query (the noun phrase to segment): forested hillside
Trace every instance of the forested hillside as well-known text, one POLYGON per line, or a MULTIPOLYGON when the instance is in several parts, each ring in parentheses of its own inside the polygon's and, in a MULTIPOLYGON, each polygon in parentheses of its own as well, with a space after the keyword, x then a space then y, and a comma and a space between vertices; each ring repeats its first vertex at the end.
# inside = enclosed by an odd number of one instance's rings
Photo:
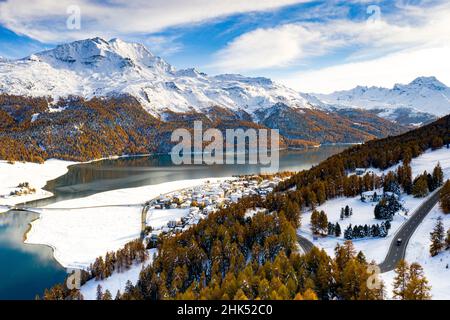
MULTIPOLYGON (((337 196, 352 196, 383 186, 383 179, 369 174, 362 177, 354 175, 348 176, 347 171, 359 166, 384 168, 404 160, 406 166, 410 159, 417 156, 429 148, 440 148, 449 143, 449 115, 427 126, 407 133, 403 135, 370 142, 354 147, 328 159, 312 169, 300 172, 284 183, 265 199, 256 196, 244 198, 236 204, 212 214, 185 232, 172 236, 163 236, 158 243, 158 252, 152 264, 142 271, 138 283, 134 286, 129 284, 124 292, 115 294, 118 299, 341 299, 351 300, 383 298, 383 287, 367 288, 367 268, 369 263, 362 253, 356 253, 351 242, 335 248, 335 257, 328 256, 325 252, 315 248, 308 254, 298 253, 296 229, 301 225, 301 209, 314 207, 337 196), (247 209, 267 208, 268 213, 259 213, 252 217, 246 217, 247 209)), ((79 297, 78 292, 65 290, 60 285, 45 292, 44 299, 58 299, 79 297)), ((103 273, 101 267, 95 274, 103 273)), ((104 270, 110 270, 105 264, 104 270)))
POLYGON ((367 113, 369 120, 356 123, 344 115, 333 114, 317 109, 293 109, 281 106, 276 107, 268 113, 259 114, 260 119, 256 122, 250 114, 243 110, 235 111, 219 107, 212 107, 206 112, 198 112, 194 110, 187 112, 174 112, 167 109, 158 118, 148 113, 134 97, 124 95, 106 98, 95 98, 88 100, 78 97, 69 97, 56 103, 50 98, 35 98, 2 94, 0 98, 0 159, 12 161, 22 161, 41 162, 50 158, 80 161, 91 160, 109 156, 141 154, 157 152, 168 153, 173 145, 170 141, 171 132, 178 128, 192 128, 195 120, 203 121, 203 130, 210 128, 218 128, 224 133, 226 129, 243 128, 268 129, 272 128, 279 129, 281 137, 280 146, 305 147, 321 143, 360 142, 402 132, 405 128, 367 113))

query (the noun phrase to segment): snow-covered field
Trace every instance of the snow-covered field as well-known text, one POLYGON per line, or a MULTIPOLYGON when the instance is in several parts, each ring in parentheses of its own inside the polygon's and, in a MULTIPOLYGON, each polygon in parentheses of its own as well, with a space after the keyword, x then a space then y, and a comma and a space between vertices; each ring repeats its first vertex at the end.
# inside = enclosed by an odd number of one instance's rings
POLYGON ((125 244, 139 237, 141 229, 140 221, 141 207, 137 206, 131 207, 111 207, 84 209, 77 209, 55 210, 43 209, 38 220, 33 221, 31 230, 27 234, 26 244, 42 244, 50 246, 54 249, 54 256, 57 261, 65 267, 76 268, 87 268, 98 256, 103 255, 112 250, 117 250, 125 244))
MULTIPOLYGON (((346 228, 349 224, 356 225, 366 225, 379 224, 382 222, 374 218, 374 211, 375 205, 370 203, 362 203, 359 196, 352 198, 339 198, 328 201, 316 209, 323 210, 328 214, 328 220, 333 223, 339 222, 343 233, 346 228), (353 209, 353 216, 340 221, 340 210, 347 205, 353 209)), ((356 249, 363 251, 369 261, 374 260, 379 263, 382 262, 388 250, 390 243, 396 232, 402 224, 409 216, 402 213, 396 215, 391 224, 392 227, 387 238, 380 238, 360 239, 353 240, 356 249)), ((429 150, 420 156, 412 160, 411 164, 413 176, 414 177, 426 171, 431 172, 439 161, 443 170, 445 179, 450 179, 450 150, 445 147, 434 151, 429 150)), ((326 250, 328 254, 334 255, 334 249, 337 243, 344 243, 343 235, 339 239, 332 237, 320 238, 314 241, 312 236, 310 223, 311 211, 302 214, 302 227, 297 232, 312 241, 317 246, 326 250)), ((425 200, 423 199, 418 199, 411 196, 402 195, 402 201, 405 208, 411 213, 425 200)), ((397 169, 398 164, 384 171, 376 170, 372 170, 378 175, 397 169)))
MULTIPOLYGON (((104 255, 109 251, 117 250, 130 241, 139 237, 141 229, 141 212, 143 203, 160 195, 177 190, 192 187, 208 182, 216 182, 233 178, 206 178, 199 179, 176 181, 141 187, 115 190, 96 194, 88 197, 58 202, 39 210, 41 216, 32 223, 32 227, 27 236, 26 243, 47 245, 53 248, 55 257, 59 263, 66 267, 86 268, 99 256, 104 255)), ((149 212, 149 223, 155 228, 186 214, 185 210, 159 210, 159 213, 149 212)))
MULTIPOLYGON (((302 225, 298 233, 311 241, 317 246, 324 249, 329 255, 334 256, 334 249, 337 243, 342 244, 344 241, 343 234, 348 225, 366 225, 370 226, 376 224, 380 225, 382 221, 374 219, 374 213, 375 203, 365 203, 360 200, 360 196, 350 198, 344 198, 344 197, 333 199, 318 207, 317 210, 324 210, 328 217, 328 221, 332 223, 339 222, 343 235, 339 238, 329 236, 324 238, 314 239, 311 232, 311 227, 310 220, 312 211, 308 211, 302 215, 302 225), (353 209, 353 215, 340 221, 340 215, 341 209, 347 205, 353 209)), ((363 252, 369 261, 374 260, 378 263, 382 262, 386 255, 390 244, 396 232, 408 217, 403 211, 395 215, 394 219, 391 223, 391 229, 387 238, 379 238, 357 239, 352 240, 356 249, 363 252)), ((413 212, 420 204, 425 199, 417 199, 410 196, 404 196, 401 200, 409 213, 413 212)))
POLYGON ((432 294, 434 299, 450 299, 450 251, 441 252, 437 257, 431 257, 429 252, 430 240, 430 235, 437 221, 438 217, 441 217, 444 224, 445 232, 450 228, 450 215, 445 215, 437 204, 418 228, 410 240, 406 254, 406 260, 409 262, 418 262, 424 269, 424 271, 432 287, 432 294))
MULTIPOLYGON (((436 150, 428 150, 417 158, 413 158, 411 162, 412 176, 415 177, 425 171, 432 174, 432 171, 439 161, 444 173, 445 179, 450 179, 450 150, 445 147, 441 148, 436 150)), ((389 171, 397 171, 398 166, 402 165, 402 162, 383 171, 376 169, 370 168, 375 174, 380 175, 389 171)))
POLYGON ((23 162, 17 162, 13 164, 10 164, 5 161, 0 161, 0 213, 2 209, 2 205, 14 205, 22 202, 34 200, 52 196, 51 193, 41 189, 46 185, 47 181, 52 180, 66 173, 69 165, 76 164, 73 162, 51 159, 42 164, 23 162), (27 195, 17 196, 9 196, 10 192, 18 189, 17 185, 24 182, 29 182, 30 186, 36 189, 36 193, 27 195))
POLYGON ((166 226, 168 221, 179 221, 183 217, 188 215, 190 209, 162 209, 164 210, 157 209, 153 209, 148 211, 146 222, 148 226, 149 224, 154 229, 158 229, 166 226))
POLYGON ((97 290, 97 286, 101 285, 103 293, 107 290, 109 290, 114 300, 114 297, 119 289, 122 294, 126 286, 127 280, 131 281, 132 284, 136 284, 139 278, 139 274, 142 268, 150 264, 153 259, 153 255, 156 253, 156 249, 150 249, 148 253, 150 257, 142 264, 136 264, 131 267, 127 270, 121 273, 116 272, 106 279, 97 281, 94 279, 89 280, 88 282, 81 287, 81 292, 85 300, 96 300, 97 290))

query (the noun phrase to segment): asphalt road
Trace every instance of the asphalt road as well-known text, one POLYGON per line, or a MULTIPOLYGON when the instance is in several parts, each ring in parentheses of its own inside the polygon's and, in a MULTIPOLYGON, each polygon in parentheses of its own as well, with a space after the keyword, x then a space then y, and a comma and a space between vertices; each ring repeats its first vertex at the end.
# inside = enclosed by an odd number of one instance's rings
MULTIPOLYGON (((394 270, 399 261, 405 258, 406 250, 409 241, 417 228, 435 205, 436 205, 439 199, 439 189, 433 192, 412 214, 410 218, 404 223, 393 238, 387 255, 385 259, 379 266, 382 273, 388 272, 394 270), (402 243, 398 246, 396 241, 400 238, 402 239, 402 243)), ((297 240, 300 246, 305 253, 309 252, 314 246, 314 244, 303 236, 297 235, 297 240)))
POLYGON ((312 249, 314 246, 314 244, 310 241, 307 239, 297 234, 297 239, 298 243, 304 252, 307 253, 312 250, 312 249))
POLYGON ((382 273, 387 272, 394 270, 396 266, 400 260, 405 258, 406 250, 409 241, 414 232, 434 206, 436 205, 439 199, 439 189, 434 191, 432 195, 427 198, 412 214, 410 218, 403 224, 394 237, 390 245, 388 253, 385 259, 379 266, 382 273), (397 243, 397 239, 402 239, 402 242, 399 246, 397 243))

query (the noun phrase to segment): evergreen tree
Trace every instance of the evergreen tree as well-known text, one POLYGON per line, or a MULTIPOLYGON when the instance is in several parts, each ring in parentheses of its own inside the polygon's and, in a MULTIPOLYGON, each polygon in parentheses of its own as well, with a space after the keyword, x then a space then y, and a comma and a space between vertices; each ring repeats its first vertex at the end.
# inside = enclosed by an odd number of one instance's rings
POLYGON ((445 241, 445 248, 446 250, 450 249, 450 229, 446 231, 448 232, 447 233, 445 241))
POLYGON ((344 232, 344 239, 348 240, 352 240, 353 238, 353 229, 351 223, 346 229, 344 232))
POLYGON ((98 284, 96 292, 96 300, 102 300, 103 294, 102 290, 102 286, 99 284, 98 284))
POLYGON ((394 172, 390 171, 389 171, 387 175, 385 176, 384 181, 384 185, 383 190, 386 194, 386 192, 391 192, 395 194, 400 195, 401 191, 400 189, 400 185, 394 172))
POLYGON ((408 263, 404 260, 401 260, 398 264, 395 269, 395 275, 393 285, 393 297, 396 299, 405 300, 406 298, 406 294, 407 288, 409 281, 409 267, 408 263))
POLYGON ((109 290, 107 289, 103 295, 102 298, 102 300, 112 300, 112 296, 109 290))
POLYGON ((319 229, 322 234, 326 234, 327 233, 328 223, 328 219, 326 213, 323 211, 321 211, 319 215, 319 229))
POLYGON ((447 180, 446 182, 440 191, 440 197, 439 199, 441 208, 445 214, 449 214, 450 212, 450 180, 447 180))
POLYGON ((302 297, 303 295, 303 300, 318 300, 317 294, 311 289, 309 288, 303 293, 302 297))
POLYGON ((313 234, 319 234, 320 230, 320 214, 317 210, 313 210, 311 217, 310 226, 311 224, 311 230, 313 234))
POLYGON ((335 225, 333 223, 329 222, 328 225, 328 235, 334 235, 335 233, 335 225))
POLYGON ((344 213, 345 217, 349 217, 350 215, 350 209, 348 205, 347 204, 344 210, 344 213))
POLYGON ((412 192, 412 184, 413 186, 412 177, 412 171, 411 167, 409 163, 404 163, 403 168, 403 178, 401 184, 404 190, 407 194, 411 194, 412 192))
POLYGON ((412 189, 412 193, 414 197, 419 198, 427 196, 429 192, 428 183, 427 173, 425 171, 425 173, 416 178, 414 181, 412 189))
POLYGON ((435 226, 433 232, 430 233, 431 237, 430 253, 432 257, 436 256, 437 255, 443 250, 444 246, 445 231, 443 226, 442 219, 439 217, 435 226))
POLYGON ((297 293, 294 298, 294 300, 304 300, 304 299, 301 293, 297 293))
POLYGON ((248 300, 248 297, 247 297, 242 289, 238 289, 238 292, 237 290, 235 297, 234 295, 234 300, 248 300))
POLYGON ((393 217, 401 208, 402 207, 400 203, 395 196, 391 196, 382 198, 379 203, 375 206, 374 214, 376 219, 381 220, 385 220, 392 221, 393 217))
POLYGON ((335 228, 335 235, 336 237, 340 237, 342 232, 339 223, 336 223, 335 228))
POLYGON ((443 185, 444 177, 442 169, 440 165, 440 163, 438 163, 434 169, 433 172, 433 181, 434 187, 435 189, 443 185))
POLYGON ((406 288, 405 293, 405 300, 430 300, 431 296, 430 292, 431 288, 428 284, 428 280, 426 278, 424 274, 423 269, 419 264, 415 263, 410 265, 409 277, 409 281, 406 288))
POLYGON ((387 231, 386 226, 385 224, 381 224, 380 228, 379 229, 379 236, 385 238, 383 237, 387 237, 388 233, 388 229, 387 231))

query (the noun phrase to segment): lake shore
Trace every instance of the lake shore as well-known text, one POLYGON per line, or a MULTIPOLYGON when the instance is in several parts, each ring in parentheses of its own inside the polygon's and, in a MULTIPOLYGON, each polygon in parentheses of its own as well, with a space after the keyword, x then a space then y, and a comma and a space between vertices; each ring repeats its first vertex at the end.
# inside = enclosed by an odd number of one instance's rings
POLYGON ((202 185, 208 181, 217 182, 230 179, 230 177, 223 178, 209 178, 185 180, 181 180, 134 188, 120 189, 96 194, 88 197, 58 202, 37 210, 40 214, 39 218, 32 222, 31 228, 27 234, 25 243, 46 245, 53 248, 55 258, 61 265, 65 267, 86 269, 98 256, 102 256, 109 251, 114 251, 120 248, 128 242, 139 237, 141 230, 141 213, 144 203, 161 195, 181 189, 202 185))

